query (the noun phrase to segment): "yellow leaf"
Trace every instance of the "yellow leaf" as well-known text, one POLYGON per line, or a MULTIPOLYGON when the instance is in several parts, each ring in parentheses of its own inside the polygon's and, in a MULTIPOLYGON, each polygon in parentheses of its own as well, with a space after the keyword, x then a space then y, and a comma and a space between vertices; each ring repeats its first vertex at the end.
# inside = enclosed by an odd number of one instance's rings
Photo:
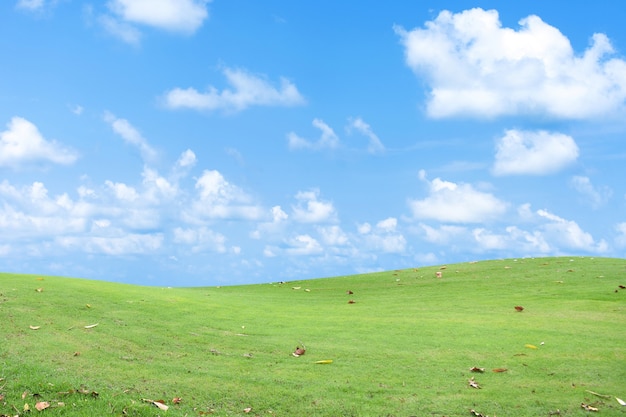
POLYGON ((538 349, 537 346, 530 344, 525 344, 526 349, 527 348, 534 349, 538 349))
POLYGON ((315 364, 330 364, 334 361, 332 360, 318 360, 320 361, 316 361, 315 364))

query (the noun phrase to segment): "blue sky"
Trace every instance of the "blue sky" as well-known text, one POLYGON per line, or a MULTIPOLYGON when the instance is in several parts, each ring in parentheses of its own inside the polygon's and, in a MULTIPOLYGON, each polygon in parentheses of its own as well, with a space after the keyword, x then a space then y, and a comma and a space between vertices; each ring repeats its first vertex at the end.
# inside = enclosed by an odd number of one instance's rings
POLYGON ((625 257, 626 253, 626 34, 622 20, 626 7, 611 2, 524 1, 301 2, 233 0, 109 0, 95 3, 66 0, 11 0, 0 4, 0 255, 1 271, 72 276, 148 285, 193 286, 255 283, 331 276, 486 259, 565 255, 625 257))

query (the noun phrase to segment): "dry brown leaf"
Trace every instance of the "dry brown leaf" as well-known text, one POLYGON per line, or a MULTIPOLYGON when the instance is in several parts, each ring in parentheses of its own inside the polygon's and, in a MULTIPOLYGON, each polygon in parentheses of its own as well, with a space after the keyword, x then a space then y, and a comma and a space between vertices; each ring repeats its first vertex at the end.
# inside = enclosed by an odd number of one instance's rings
POLYGON ((349 299, 348 304, 353 304, 356 302, 354 300, 350 300, 349 299))
POLYGON ((508 369, 506 368, 495 368, 491 370, 493 371, 491 372, 498 373, 507 372, 508 369))
POLYGON ((47 408, 50 407, 50 403, 46 401, 41 401, 36 403, 35 407, 38 411, 42 411, 47 408))
POLYGON ((516 306, 514 307, 516 311, 520 312, 524 310, 524 307, 522 306, 516 306))
POLYGON ((471 372, 481 373, 485 372, 485 368, 476 367, 475 366, 471 368, 470 369, 471 372))
POLYGON ((581 408, 582 408, 587 411, 598 412, 599 410, 599 409, 590 405, 583 403, 581 403, 581 408))
POLYGON ((180 404, 182 402, 182 398, 178 397, 174 397, 172 401, 172 403, 176 404, 180 404))

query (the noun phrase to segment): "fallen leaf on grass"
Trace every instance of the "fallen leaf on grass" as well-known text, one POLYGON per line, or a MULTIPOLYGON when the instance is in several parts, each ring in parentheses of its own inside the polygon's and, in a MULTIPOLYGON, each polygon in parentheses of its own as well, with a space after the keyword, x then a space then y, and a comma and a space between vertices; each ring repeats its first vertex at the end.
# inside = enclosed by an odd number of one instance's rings
POLYGON ((165 404, 163 400, 156 400, 146 399, 142 399, 142 401, 150 403, 158 408, 162 410, 167 411, 169 407, 165 404))
POLYGON ((306 350, 304 347, 300 347, 298 346, 292 354, 293 356, 297 357, 301 356, 305 354, 306 350))
POLYGON ((626 286, 622 285, 619 285, 619 288, 622 289, 626 289, 626 286))
POLYGON ((346 292, 348 295, 352 295, 353 293, 353 291, 349 290, 346 292))
POLYGON ((621 405, 624 406, 626 406, 626 401, 625 401, 621 399, 616 397, 617 402, 621 405))
POLYGON ((475 366, 469 369, 471 370, 469 371, 479 373, 483 373, 485 372, 485 368, 475 367, 475 366))
POLYGON ((38 288, 37 287, 36 292, 42 293, 40 292, 43 292, 43 288, 38 288))
POLYGON ((174 397, 172 401, 172 403, 176 404, 180 404, 182 402, 182 398, 178 397, 174 397))
POLYGON ((28 391, 24 391, 21 396, 22 399, 25 399, 28 394, 28 391))
POLYGON ((478 412, 473 409, 470 409, 470 413, 475 416, 478 417, 488 417, 488 416, 478 412))
POLYGON ((35 407, 38 411, 42 411, 45 409, 50 407, 50 403, 45 401, 41 401, 36 403, 35 407))
POLYGON ((250 407, 248 407, 243 410, 245 413, 250 413, 252 410, 252 408, 250 407))
POLYGON ((524 307, 522 306, 516 306, 514 307, 516 311, 520 312, 524 310, 524 307))
POLYGON ((595 412, 599 411, 599 409, 590 405, 583 403, 581 403, 581 408, 582 408, 587 411, 590 411, 595 412))
POLYGON ((317 364, 330 364, 334 361, 332 360, 320 360, 313 363, 317 364))
POLYGON ((493 371, 491 372, 498 373, 506 372, 509 370, 506 368, 496 368, 491 370, 493 371))
POLYGON ((525 347, 531 349, 538 349, 537 346, 530 344, 525 344, 525 347))
POLYGON ((481 388, 479 384, 475 381, 473 377, 468 380, 469 386, 474 388, 479 389, 481 388))
POLYGON ((84 326, 85 329, 90 329, 95 327, 99 325, 99 323, 97 323, 93 324, 84 326))
POLYGON ((31 325, 28 327, 32 330, 37 330, 41 328, 41 326, 35 326, 31 325))
POLYGON ((356 302, 354 300, 350 300, 349 299, 348 304, 353 304, 356 302))

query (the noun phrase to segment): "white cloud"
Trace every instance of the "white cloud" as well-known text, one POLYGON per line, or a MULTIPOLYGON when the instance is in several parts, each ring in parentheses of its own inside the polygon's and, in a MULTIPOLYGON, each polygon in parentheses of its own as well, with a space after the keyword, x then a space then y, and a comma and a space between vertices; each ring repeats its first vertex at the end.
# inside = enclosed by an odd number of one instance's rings
POLYGON ((196 181, 195 188, 198 193, 192 204, 190 209, 185 212, 186 221, 197 222, 201 222, 205 219, 246 219, 250 220, 262 217, 263 211, 260 207, 254 204, 250 196, 237 186, 227 181, 219 171, 215 170, 204 170, 202 176, 196 181))
POLYGON ((467 232, 467 228, 461 226, 451 225, 441 225, 436 228, 420 222, 419 227, 420 231, 419 232, 424 238, 428 242, 440 245, 448 245, 452 243, 459 244, 459 237, 463 236, 467 232))
POLYGON ((103 28, 111 35, 126 43, 136 46, 140 44, 142 36, 141 32, 137 28, 126 22, 118 20, 111 16, 107 15, 99 16, 98 21, 103 28))
POLYGON ((536 215, 545 220, 541 228, 543 234, 548 241, 555 242, 556 246, 566 249, 574 249, 600 253, 605 252, 608 248, 607 243, 603 240, 595 242, 591 234, 584 232, 576 222, 562 218, 545 210, 537 210, 536 215))
POLYGON ((56 242, 62 247, 69 250, 77 250, 88 253, 97 254, 104 254, 114 256, 132 254, 149 254, 158 251, 162 246, 164 239, 163 234, 125 234, 118 236, 71 236, 57 237, 56 242))
POLYGON ((363 250, 373 252, 371 251, 386 253, 405 253, 407 241, 403 234, 397 231, 397 218, 390 217, 386 219, 379 221, 373 229, 369 223, 360 224, 357 228, 362 240, 359 245, 363 250))
POLYGON ((307 234, 302 234, 290 239, 286 242, 288 246, 285 250, 286 253, 290 255, 302 256, 307 255, 314 255, 319 254, 323 252, 323 248, 316 239, 307 234))
POLYGON ((109 10, 125 22, 140 24, 149 26, 174 32, 179 32, 189 34, 195 32, 202 24, 208 16, 207 4, 208 0, 110 0, 106 3, 109 10))
POLYGON ((299 136, 293 132, 288 133, 287 137, 289 148, 293 150, 298 149, 305 149, 318 150, 327 148, 332 149, 339 147, 339 140, 333 129, 321 120, 316 118, 312 123, 314 127, 318 128, 321 132, 320 138, 316 141, 310 141, 299 136))
POLYGON ((191 247, 192 252, 196 253, 209 251, 221 253, 225 253, 226 249, 225 245, 226 239, 224 235, 215 232, 205 227, 195 228, 186 228, 176 227, 173 231, 174 235, 173 239, 175 243, 185 245, 191 247))
POLYGON ((157 152, 150 146, 148 142, 141 134, 128 120, 119 118, 109 112, 105 112, 104 119, 106 122, 110 124, 115 133, 122 137, 123 140, 129 144, 135 147, 139 150, 144 162, 153 162, 157 156, 157 152))
POLYGON ((617 245, 622 248, 626 246, 626 222, 623 222, 616 225, 615 228, 617 235, 615 240, 617 245))
POLYGON ((497 141, 496 148, 495 162, 492 171, 494 175, 521 175, 525 174, 538 175, 544 175, 554 173, 575 162, 579 154, 579 150, 573 138, 567 135, 543 131, 525 131, 512 129, 506 131, 504 136, 497 141))
POLYGON ((46 161, 58 164, 68 165, 73 163, 77 160, 78 156, 77 152, 54 141, 49 141, 44 138, 34 124, 24 118, 18 117, 13 117, 7 125, 8 130, 0 132, 0 166, 7 166, 15 168, 19 167, 21 164, 39 161, 46 161))
POLYGON ((293 218, 296 222, 305 223, 322 223, 335 221, 337 216, 335 209, 332 202, 324 201, 319 201, 319 190, 310 190, 312 191, 298 192, 295 197, 299 204, 292 206, 293 214, 293 218))
POLYGON ((508 205, 491 194, 477 190, 471 184, 458 184, 435 178, 432 182, 428 182, 423 171, 419 175, 429 186, 429 194, 426 198, 419 200, 409 200, 409 205, 415 219, 430 219, 443 222, 460 223, 478 223, 493 220, 504 214, 508 205))
POLYGON ((16 8, 21 9, 23 9, 29 11, 38 11, 43 9, 45 5, 45 1, 43 0, 18 0, 17 5, 16 3, 16 8))
POLYGON ((324 227, 319 227, 318 231, 321 236, 324 243, 330 246, 342 246, 348 244, 349 239, 345 232, 337 225, 330 226, 324 227))
POLYGON ((280 87, 276 88, 264 78, 240 69, 225 68, 223 72, 232 89, 225 89, 220 92, 217 88, 210 86, 207 92, 202 93, 193 88, 182 89, 174 88, 165 94, 165 105, 172 109, 187 108, 198 110, 217 110, 240 111, 252 106, 285 106, 290 107, 304 104, 305 100, 298 91, 295 85, 285 78, 280 78, 280 87))
POLYGON ((361 118, 357 118, 351 121, 348 127, 349 131, 355 129, 369 139, 368 147, 367 148, 368 152, 372 154, 376 154, 384 152, 385 148, 381 141, 371 128, 370 125, 365 122, 361 118))
POLYGON ((589 204, 594 208, 598 208, 606 204, 612 195, 611 189, 607 187, 594 187, 594 186, 589 178, 584 176, 574 176, 570 181, 570 185, 581 194, 584 202, 589 204))
POLYGON ((582 119, 598 117, 623 110, 626 97, 626 61, 611 57, 614 51, 608 38, 603 34, 593 34, 590 46, 581 54, 576 54, 567 38, 556 28, 542 21, 538 16, 532 15, 519 21, 520 29, 502 27, 497 11, 476 8, 458 13, 443 11, 433 20, 426 22, 425 26, 408 31, 398 26, 394 27, 405 49, 406 64, 419 76, 424 76, 431 88, 427 111, 430 116, 438 118, 465 115, 481 117, 494 117, 503 115, 526 114, 548 115, 552 117, 582 119))

